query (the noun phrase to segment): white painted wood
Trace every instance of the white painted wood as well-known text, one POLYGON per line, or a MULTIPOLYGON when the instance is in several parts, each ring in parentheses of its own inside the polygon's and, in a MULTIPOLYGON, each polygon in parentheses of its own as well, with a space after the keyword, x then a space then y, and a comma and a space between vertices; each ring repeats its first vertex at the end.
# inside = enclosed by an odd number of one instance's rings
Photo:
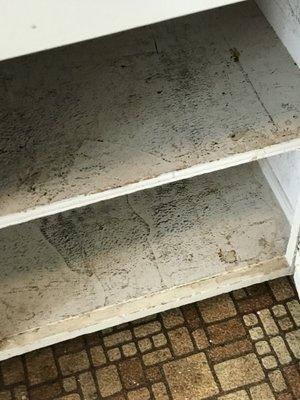
POLYGON ((285 213, 290 225, 292 225, 296 210, 297 199, 300 194, 300 151, 295 151, 264 159, 259 161, 259 164, 275 195, 285 213))
POLYGON ((68 47, 0 63, 0 80, 2 95, 0 99, 0 147, 2 151, 0 159, 0 227, 16 224, 129 193, 292 150, 300 147, 300 72, 254 3, 246 2, 164 23, 68 47), (231 54, 234 47, 240 53, 239 62, 234 62, 231 54))
POLYGON ((191 302, 244 286, 292 273, 284 258, 289 232, 288 223, 271 190, 257 165, 251 163, 123 197, 25 224, 0 230, 0 360, 43 346, 169 308, 191 302))
POLYGON ((299 245, 298 247, 295 259, 295 265, 294 278, 295 286, 296 286, 299 297, 300 297, 300 252, 299 245))
POLYGON ((140 26, 156 22, 237 2, 238 0, 188 0, 184 2, 180 0, 154 0, 150 1, 130 0, 68 0, 64 1, 58 0, 25 0, 0 0, 0 60, 14 57, 76 42, 107 35, 140 26))
POLYGON ((267 160, 269 165, 276 177, 286 196, 291 208, 292 215, 294 215, 298 198, 300 194, 300 151, 298 150, 279 155, 275 157, 271 157, 267 160))
POLYGON ((294 266, 295 256, 296 256, 297 246, 299 242, 300 226, 300 196, 299 194, 298 200, 292 222, 289 240, 286 253, 286 258, 289 264, 289 265, 294 266))
POLYGON ((267 180, 282 208, 291 226, 290 236, 286 255, 289 265, 294 265, 294 261, 298 242, 299 242, 300 222, 300 151, 295 151, 259 161, 259 164, 267 180))
POLYGON ((281 40, 288 50, 300 68, 300 4, 299 0, 255 0, 272 26, 281 40))
POLYGON ((24 332, 15 336, 4 339, 0 347, 0 361, 31 351, 82 335, 91 333, 153 314, 215 296, 224 293, 285 276, 290 275, 292 270, 287 264, 285 259, 276 259, 269 263, 267 262, 238 270, 234 270, 206 279, 201 280, 157 293, 154 295, 147 295, 137 299, 116 306, 100 308, 91 312, 75 316, 60 322, 59 324, 49 325, 45 324, 39 328, 24 332))
POLYGON ((297 250, 299 252, 300 215, 300 151, 295 151, 293 152, 284 154, 259 161, 259 164, 272 190, 280 204, 290 224, 290 234, 286 254, 287 263, 294 269, 294 277, 298 291, 299 293, 299 254, 297 255, 297 250))
MULTIPOLYGON (((299 259, 295 260, 297 245, 299 241, 300 219, 300 153, 297 151, 273 157, 263 163, 263 169, 267 177, 269 182, 285 211, 291 224, 291 233, 286 256, 290 265, 295 265, 295 273, 294 277, 299 292, 299 259)), ((258 5, 297 64, 300 68, 300 4, 299 0, 256 0, 258 5)), ((290 107, 289 103, 286 107, 290 107)))

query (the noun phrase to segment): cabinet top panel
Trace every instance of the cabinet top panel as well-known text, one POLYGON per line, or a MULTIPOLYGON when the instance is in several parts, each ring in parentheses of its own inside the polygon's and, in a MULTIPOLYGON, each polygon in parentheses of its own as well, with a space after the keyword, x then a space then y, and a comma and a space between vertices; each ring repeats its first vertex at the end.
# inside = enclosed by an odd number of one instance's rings
POLYGON ((201 11, 234 3, 241 0, 190 0, 186 1, 176 0, 154 0, 150 1, 134 0, 87 0, 83 1, 73 0, 64 1, 56 0, 47 1, 43 0, 14 0, 10 1, 0 0, 0 60, 11 58, 73 43, 107 35, 145 25, 201 11))

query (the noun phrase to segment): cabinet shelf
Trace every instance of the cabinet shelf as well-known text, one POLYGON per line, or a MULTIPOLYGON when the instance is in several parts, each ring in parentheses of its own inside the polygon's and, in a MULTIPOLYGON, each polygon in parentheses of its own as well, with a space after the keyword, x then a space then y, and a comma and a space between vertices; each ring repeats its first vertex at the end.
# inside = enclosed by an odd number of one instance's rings
POLYGON ((284 257, 289 236, 289 225, 269 186, 256 163, 250 163, 106 201, 90 206, 0 230, 0 360, 80 335, 245 286, 292 273, 284 257))
POLYGON ((0 63, 0 80, 3 94, 0 99, 0 182, 0 227, 5 227, 145 189, 292 150, 300 147, 300 72, 275 34, 254 3, 246 2, 149 26, 70 46, 0 63))

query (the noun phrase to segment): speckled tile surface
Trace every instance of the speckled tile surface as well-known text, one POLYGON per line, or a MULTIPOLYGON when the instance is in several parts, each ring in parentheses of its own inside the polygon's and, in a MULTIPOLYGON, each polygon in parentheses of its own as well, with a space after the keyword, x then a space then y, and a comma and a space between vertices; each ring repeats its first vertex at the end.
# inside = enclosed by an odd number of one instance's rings
POLYGON ((300 379, 299 370, 300 348, 300 305, 292 281, 288 278, 282 278, 189 305, 104 331, 81 337, 11 359, 0 363, 0 400, 95 400, 99 399, 116 400, 196 400, 200 399, 229 400, 300 400, 300 379))

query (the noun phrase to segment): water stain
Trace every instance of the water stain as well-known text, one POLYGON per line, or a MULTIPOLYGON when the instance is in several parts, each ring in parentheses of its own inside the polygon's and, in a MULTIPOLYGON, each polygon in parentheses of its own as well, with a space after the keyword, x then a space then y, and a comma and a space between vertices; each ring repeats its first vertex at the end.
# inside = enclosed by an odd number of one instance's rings
POLYGON ((223 251, 221 248, 218 252, 219 257, 222 262, 229 263, 234 263, 237 261, 237 257, 236 252, 235 250, 223 251))

